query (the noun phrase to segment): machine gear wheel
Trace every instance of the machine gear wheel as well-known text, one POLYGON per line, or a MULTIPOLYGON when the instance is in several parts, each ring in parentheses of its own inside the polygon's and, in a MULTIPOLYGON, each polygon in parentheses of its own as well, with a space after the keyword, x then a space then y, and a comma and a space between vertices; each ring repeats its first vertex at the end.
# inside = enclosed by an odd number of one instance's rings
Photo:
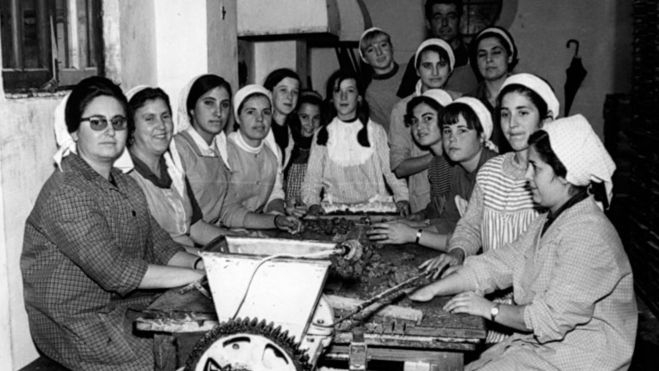
POLYGON ((299 344, 295 342, 293 337, 271 322, 269 323, 264 320, 245 318, 223 322, 207 333, 197 343, 187 360, 185 370, 190 371, 255 371, 278 370, 307 371, 312 369, 306 352, 300 349, 299 344))

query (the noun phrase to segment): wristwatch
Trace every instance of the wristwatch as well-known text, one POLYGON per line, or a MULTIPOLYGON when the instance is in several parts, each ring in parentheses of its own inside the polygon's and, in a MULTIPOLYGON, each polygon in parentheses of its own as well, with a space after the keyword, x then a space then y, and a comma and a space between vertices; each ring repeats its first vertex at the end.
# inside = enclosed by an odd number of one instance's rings
POLYGON ((495 304, 490 310, 490 320, 494 322, 496 317, 499 313, 499 309, 500 305, 499 303, 495 303, 495 304))

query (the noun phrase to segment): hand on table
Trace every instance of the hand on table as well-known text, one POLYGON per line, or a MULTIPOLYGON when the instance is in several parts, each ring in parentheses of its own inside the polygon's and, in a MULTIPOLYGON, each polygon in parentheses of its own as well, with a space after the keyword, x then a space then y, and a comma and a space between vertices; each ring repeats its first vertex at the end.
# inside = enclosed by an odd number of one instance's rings
POLYGON ((302 225, 301 221, 297 218, 293 216, 276 215, 274 221, 275 226, 277 229, 285 231, 291 234, 295 234, 301 231, 302 225))
POLYGON ((442 277, 452 274, 456 269, 457 271, 457 266, 461 265, 464 260, 464 252, 460 249, 454 249, 435 258, 430 259, 421 264, 419 268, 423 269, 427 272, 432 271, 436 271, 433 274, 432 279, 438 278, 443 271, 442 277), (443 273, 444 269, 448 264, 449 268, 443 273))
POLYGON ((404 224, 397 222, 389 222, 385 223, 380 223, 373 225, 371 229, 367 233, 369 240, 384 244, 402 244, 412 242, 414 241, 416 234, 416 230, 404 224))
POLYGON ((397 210, 400 215, 404 217, 408 216, 410 213, 410 205, 408 201, 397 201, 396 204, 397 210))
POLYGON ((471 291, 464 292, 455 296, 446 303, 443 308, 446 311, 452 313, 465 313, 483 317, 489 319, 490 317, 490 311, 493 306, 492 302, 486 299, 481 294, 471 291))
POLYGON ((301 218, 307 214, 308 210, 306 206, 304 205, 299 205, 295 206, 287 206, 285 210, 286 210, 286 214, 292 216, 299 218, 301 218))

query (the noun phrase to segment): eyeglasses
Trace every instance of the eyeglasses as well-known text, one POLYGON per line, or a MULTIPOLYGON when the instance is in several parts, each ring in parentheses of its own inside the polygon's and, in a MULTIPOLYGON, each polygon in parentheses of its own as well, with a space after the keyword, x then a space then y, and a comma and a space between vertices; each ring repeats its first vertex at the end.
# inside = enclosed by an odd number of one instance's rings
MULTIPOLYGON (((105 117, 101 116, 93 116, 89 117, 80 119, 81 122, 88 121, 90 124, 90 128, 95 131, 101 131, 106 129, 108 125, 108 121, 105 117)), ((117 131, 126 130, 127 126, 127 118, 123 116, 116 116, 109 120, 109 121, 113 128, 113 129, 117 131)))

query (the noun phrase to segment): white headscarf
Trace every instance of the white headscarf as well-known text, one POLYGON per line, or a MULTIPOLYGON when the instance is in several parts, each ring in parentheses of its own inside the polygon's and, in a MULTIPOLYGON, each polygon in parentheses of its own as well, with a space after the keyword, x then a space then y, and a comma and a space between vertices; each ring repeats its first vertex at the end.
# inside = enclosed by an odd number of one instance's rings
MULTIPOLYGON (((255 84, 249 84, 238 90, 234 96, 233 100, 234 120, 240 125, 239 109, 244 100, 253 94, 260 94, 266 96, 272 106, 272 97, 271 92, 261 85, 255 84)), ((279 163, 281 164, 283 156, 279 147, 276 143, 272 130, 270 129, 262 143, 268 146, 275 154, 279 163)), ((238 132, 232 133, 232 137, 236 137, 236 143, 247 151, 260 150, 260 148, 256 149, 251 148, 245 143, 239 129, 238 132)))
POLYGON ((443 107, 445 107, 451 103, 453 102, 453 100, 451 96, 445 90, 441 89, 430 89, 426 91, 421 95, 429 97, 433 99, 443 107))
POLYGON ((529 73, 520 73, 509 76, 500 87, 499 93, 507 86, 513 84, 518 84, 530 89, 536 93, 545 101, 553 119, 555 119, 559 116, 560 104, 550 85, 546 82, 537 76, 529 73))
MULTIPOLYGON (((174 146, 172 146, 173 138, 170 142, 170 150, 165 152, 163 155, 167 168, 168 173, 172 181, 174 188, 181 197, 185 197, 185 177, 183 167, 179 155, 174 146)), ((139 85, 130 89, 126 92, 126 96, 129 101, 139 92, 150 87, 146 85, 139 85)))
POLYGON ((611 157, 585 117, 578 114, 572 116, 556 120, 546 124, 543 129, 549 136, 550 146, 567 171, 566 180, 570 183, 577 186, 588 186, 591 182, 604 182, 607 198, 610 205, 612 194, 612 175, 617 167, 611 157))
POLYGON ((502 29, 498 27, 494 26, 495 27, 490 27, 486 28, 479 32, 475 39, 478 40, 485 34, 495 34, 501 37, 507 44, 510 51, 510 56, 516 56, 517 50, 514 42, 509 34, 502 29))
POLYGON ((362 60, 366 63, 368 63, 362 51, 362 49, 366 47, 366 45, 363 45, 364 40, 367 35, 372 33, 375 32, 380 32, 384 34, 388 34, 385 31, 378 27, 371 27, 363 32, 360 37, 359 39, 358 48, 359 54, 362 60))
POLYGON ((483 133, 485 138, 485 146, 494 152, 498 152, 498 148, 490 140, 493 129, 493 122, 491 114, 489 110, 479 99, 471 97, 467 97, 463 96, 456 99, 452 103, 462 103, 468 105, 474 112, 478 118, 480 122, 483 129, 483 133))
POLYGON ((441 39, 437 38, 432 38, 424 41, 420 44, 416 51, 414 59, 414 66, 417 67, 419 57, 423 50, 432 45, 436 46, 446 51, 448 55, 449 61, 449 67, 450 71, 453 71, 455 64, 455 56, 451 46, 445 41, 441 39))
MULTIPOLYGON (((229 166, 227 158, 227 146, 226 142, 227 138, 224 130, 215 136, 210 146, 205 142, 192 126, 187 108, 187 100, 191 87, 198 79, 205 75, 198 75, 189 81, 183 88, 179 96, 179 102, 175 118, 173 135, 184 131, 188 131, 202 156, 211 157, 216 157, 218 153, 227 167, 229 166)), ((177 153, 175 142, 172 140, 170 147, 170 151, 177 153)))
MULTIPOLYGON (((66 124, 65 115, 65 109, 70 93, 68 93, 57 106, 54 112, 53 119, 55 136, 58 149, 53 156, 53 159, 60 171, 62 171, 61 165, 63 158, 72 153, 77 153, 77 146, 75 141, 69 132, 66 124)), ((125 147, 119 158, 114 162, 113 166, 126 173, 133 169, 133 163, 125 147)))

